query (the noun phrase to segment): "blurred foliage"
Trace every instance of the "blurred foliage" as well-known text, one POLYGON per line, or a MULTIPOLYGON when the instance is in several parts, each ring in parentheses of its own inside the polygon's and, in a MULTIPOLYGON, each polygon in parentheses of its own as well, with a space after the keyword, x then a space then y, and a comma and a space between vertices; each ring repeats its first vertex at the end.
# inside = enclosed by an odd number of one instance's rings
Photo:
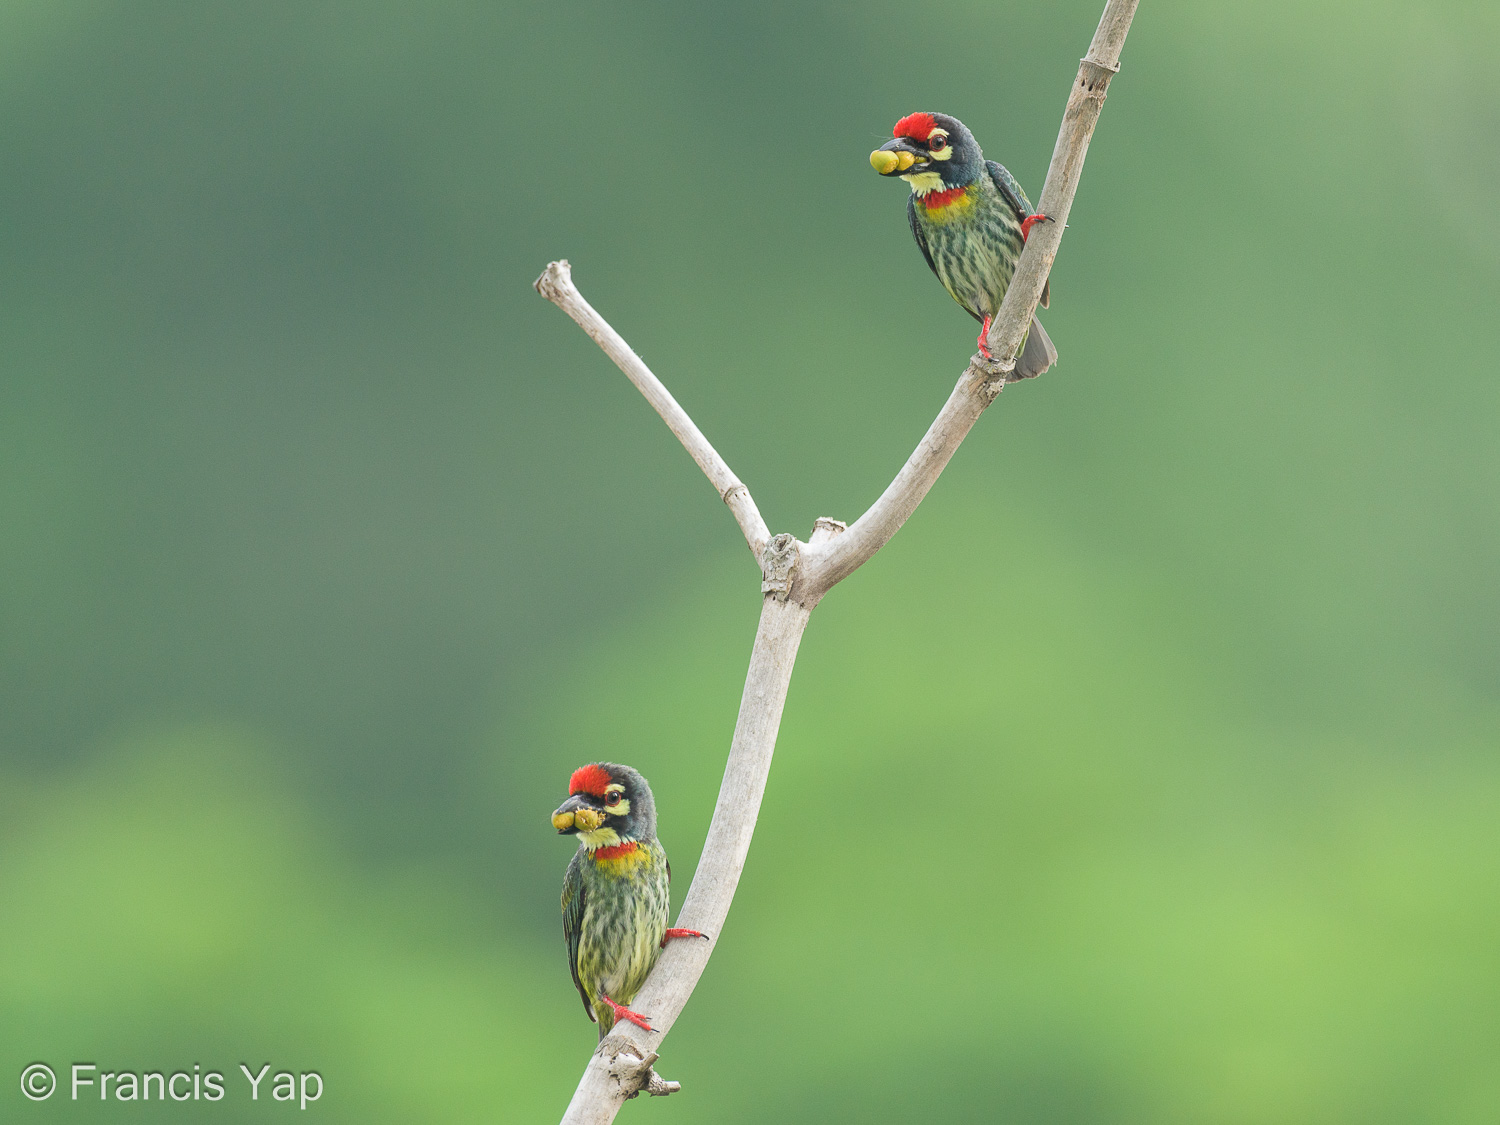
MULTIPOLYGON (((0 339, 0 1057, 8 1119, 98 1116, 100 1106, 22 1100, 13 1077, 29 1062, 228 1072, 222 1121, 259 1120, 237 1064, 322 1072, 324 1118, 361 1122, 543 1120, 560 1112, 594 1039, 564 968, 555 898, 569 848, 546 825, 570 768, 595 757, 630 761, 652 778, 683 893, 712 809, 756 616, 756 576, 726 512, 633 390, 528 283, 550 257, 570 256, 582 289, 654 366, 754 491, 773 529, 807 533, 818 514, 852 518, 885 486, 966 363, 973 332, 909 245, 901 195, 864 161, 897 116, 921 107, 957 113, 1035 195, 1098 3, 862 5, 184 3, 13 0, 0 6, 0 339)), ((1330 1123, 1491 1121, 1500 1098, 1500 814, 1500 521, 1497 512, 1500 101, 1484 75, 1500 12, 1480 2, 1211 5, 1143 4, 1092 149, 1045 317, 1061 366, 999 399, 905 532, 821 607, 804 643, 756 842, 728 928, 662 1065, 685 1094, 624 1110, 642 1120, 1330 1123)), ((174 1115, 152 1105, 110 1105, 122 1120, 174 1115)))

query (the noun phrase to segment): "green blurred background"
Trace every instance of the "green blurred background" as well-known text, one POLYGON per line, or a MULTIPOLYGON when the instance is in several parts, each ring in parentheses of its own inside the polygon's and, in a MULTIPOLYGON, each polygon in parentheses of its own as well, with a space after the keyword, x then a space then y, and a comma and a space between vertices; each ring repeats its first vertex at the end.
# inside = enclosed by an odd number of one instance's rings
MULTIPOLYGON (((773 529, 807 535, 815 516, 856 517, 892 477, 968 361, 975 329, 927 273, 905 227, 903 188, 875 178, 865 159, 904 112, 956 113, 1036 196, 1100 2, 769 5, 7 1, 0 16, 0 1118, 257 1121, 286 1107, 250 1102, 238 1063, 323 1074, 322 1117, 347 1122, 544 1121, 559 1116, 595 1039, 565 969, 556 898, 569 848, 546 822, 576 764, 618 758, 648 774, 684 893, 717 791, 758 609, 758 579, 729 515, 656 418, 593 344, 529 286, 549 258, 570 256, 581 288, 655 368, 754 491, 773 529), (230 1096, 214 1108, 24 1101, 16 1076, 33 1060, 135 1071, 218 1067, 230 1096)), ((1500 523, 1499 519, 1500 99, 1489 76, 1500 11, 1489 1, 1207 4, 1145 0, 1090 154, 1045 316, 1061 365, 996 402, 906 531, 818 609, 803 646, 756 841, 728 927, 661 1065, 685 1093, 625 1107, 626 1120, 1256 1123, 1491 1122, 1500 1110, 1500 523)))

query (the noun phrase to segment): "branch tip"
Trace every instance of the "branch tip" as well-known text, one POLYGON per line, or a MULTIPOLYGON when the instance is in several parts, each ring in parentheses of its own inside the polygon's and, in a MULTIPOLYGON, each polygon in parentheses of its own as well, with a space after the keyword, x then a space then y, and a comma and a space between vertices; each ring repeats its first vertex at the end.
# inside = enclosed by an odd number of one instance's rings
POLYGON ((570 262, 566 259, 551 261, 533 284, 533 288, 542 296, 553 303, 557 303, 567 290, 574 288, 571 276, 570 262))
POLYGON ((815 520, 814 529, 809 540, 809 545, 818 544, 830 539, 847 530, 847 524, 842 521, 829 517, 819 517, 815 520))
POLYGON ((565 258, 550 262, 534 283, 535 290, 571 317, 622 371, 672 431, 730 509, 753 554, 759 559, 770 534, 747 487, 739 480, 674 397, 618 333, 597 312, 581 294, 572 280, 570 263, 565 258))
POLYGON ((680 1082, 662 1079, 653 1069, 649 1073, 645 1089, 650 1096, 667 1096, 681 1091, 681 1086, 680 1082))

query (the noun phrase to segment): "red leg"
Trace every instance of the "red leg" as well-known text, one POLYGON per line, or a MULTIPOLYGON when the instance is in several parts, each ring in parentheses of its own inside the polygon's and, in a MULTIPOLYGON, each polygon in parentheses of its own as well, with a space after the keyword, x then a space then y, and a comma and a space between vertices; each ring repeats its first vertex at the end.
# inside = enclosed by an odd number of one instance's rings
POLYGON ((1024 242, 1028 239, 1031 228, 1037 223, 1046 221, 1047 222, 1054 221, 1048 216, 1041 213, 1035 213, 1022 221, 1021 228, 1024 242))
POLYGON ((669 939, 695 937, 707 939, 708 935, 695 930, 679 928, 669 928, 664 931, 660 944, 664 948, 669 939))
POLYGON ((647 1017, 633 1011, 623 1005, 616 1003, 605 994, 600 997, 614 1012, 615 1021, 626 1020, 648 1031, 654 1031, 647 1021, 647 1017))
POLYGON ((981 354, 987 359, 992 358, 987 343, 987 337, 991 324, 992 318, 987 314, 983 321, 982 327, 978 337, 978 347, 981 354))

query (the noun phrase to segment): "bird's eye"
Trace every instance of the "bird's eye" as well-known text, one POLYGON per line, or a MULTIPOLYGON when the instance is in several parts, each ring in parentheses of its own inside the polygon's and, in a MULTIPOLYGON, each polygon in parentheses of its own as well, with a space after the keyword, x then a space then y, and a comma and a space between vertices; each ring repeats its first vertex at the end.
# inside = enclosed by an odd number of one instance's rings
POLYGON ((937 152, 941 151, 947 147, 947 138, 941 134, 937 134, 930 138, 928 144, 930 151, 937 152))
POLYGON ((610 807, 618 805, 621 799, 622 795, 619 791, 610 793, 606 796, 605 801, 606 805, 610 807))

